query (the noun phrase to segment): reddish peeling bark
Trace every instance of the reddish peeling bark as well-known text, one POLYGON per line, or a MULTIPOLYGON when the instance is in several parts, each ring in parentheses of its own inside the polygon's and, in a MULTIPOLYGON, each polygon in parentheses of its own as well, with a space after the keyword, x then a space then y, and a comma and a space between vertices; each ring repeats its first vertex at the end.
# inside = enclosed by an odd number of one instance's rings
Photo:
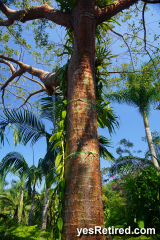
MULTIPOLYGON (((65 180, 66 184, 62 212, 63 223, 64 221, 62 236, 62 240, 71 240, 80 239, 77 235, 77 228, 93 228, 96 226, 104 227, 104 222, 102 198, 102 189, 100 169, 99 144, 98 138, 97 117, 95 108, 96 100, 95 77, 95 30, 96 20, 94 16, 94 0, 80 0, 73 13, 74 35, 74 46, 73 55, 68 66, 67 81, 67 101, 69 102, 67 106, 67 147, 66 156, 73 154, 65 160, 65 180), (83 102, 82 99, 88 100, 83 102)), ((90 235, 82 235, 81 240, 88 239, 105 239, 105 236, 101 235, 90 235)))

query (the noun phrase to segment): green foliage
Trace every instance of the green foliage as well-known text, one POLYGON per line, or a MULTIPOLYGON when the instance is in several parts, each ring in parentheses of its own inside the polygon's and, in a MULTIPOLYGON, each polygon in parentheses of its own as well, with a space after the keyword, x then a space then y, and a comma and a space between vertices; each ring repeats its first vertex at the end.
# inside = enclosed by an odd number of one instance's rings
POLYGON ((95 0, 95 5, 96 5, 101 8, 103 8, 107 6, 113 2, 112 0, 95 0))
POLYGON ((118 179, 116 178, 112 181, 103 187, 103 198, 105 221, 105 226, 106 228, 114 226, 114 228, 125 228, 131 225, 131 230, 138 228, 155 228, 156 236, 136 236, 138 235, 131 236, 127 235, 121 236, 112 235, 111 239, 145 239, 157 239, 156 237, 160 232, 159 222, 160 216, 159 206, 160 206, 159 198, 160 184, 159 185, 160 179, 159 171, 153 166, 142 169, 141 172, 134 176, 129 176, 125 178, 118 179))
POLYGON ((135 237, 137 236, 133 237, 132 237, 128 235, 123 235, 125 236, 115 236, 114 235, 113 240, 154 240, 156 239, 152 236, 146 237, 148 236, 142 236, 144 235, 139 236, 135 237))
MULTIPOLYGON (((77 0, 56 0, 56 3, 57 1, 59 8, 60 6, 60 11, 68 13, 71 13, 76 6, 77 2, 77 0)), ((112 1, 108 0, 96 0, 95 3, 98 7, 103 8, 110 4, 111 4, 112 1)))
POLYGON ((123 183, 120 179, 116 179, 112 181, 105 186, 103 186, 103 194, 108 198, 105 200, 104 211, 105 219, 106 219, 105 223, 105 227, 107 228, 112 226, 116 227, 120 227, 125 228, 126 224, 127 226, 126 217, 126 201, 124 188, 123 183))
POLYGON ((130 177, 126 177, 125 189, 127 190, 128 202, 129 206, 128 211, 128 225, 133 226, 138 226, 139 228, 143 227, 143 223, 145 228, 154 228, 156 229, 156 233, 160 233, 160 226, 159 228, 160 222, 160 202, 159 198, 160 186, 160 178, 159 171, 153 166, 152 166, 142 169, 141 174, 140 174, 134 178, 130 177))
POLYGON ((35 239, 36 240, 46 239, 50 239, 50 232, 42 232, 38 229, 37 228, 36 224, 35 226, 29 226, 31 227, 25 226, 15 226, 7 230, 5 239, 8 240, 12 239, 15 240, 24 240, 22 239, 27 240, 25 239, 31 240, 35 239))
POLYGON ((18 220, 13 218, 10 218, 6 219, 0 218, 0 222, 1 230, 5 230, 13 227, 18 226, 18 220))

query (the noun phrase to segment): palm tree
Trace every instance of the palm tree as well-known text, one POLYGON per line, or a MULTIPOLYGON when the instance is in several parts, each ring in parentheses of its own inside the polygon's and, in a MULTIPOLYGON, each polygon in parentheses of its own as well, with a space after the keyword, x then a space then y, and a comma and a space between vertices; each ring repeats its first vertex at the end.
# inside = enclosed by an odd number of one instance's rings
POLYGON ((56 171, 55 166, 55 160, 57 153, 57 151, 53 150, 52 152, 52 149, 53 145, 50 145, 50 148, 49 148, 47 153, 44 158, 45 159, 40 159, 39 163, 41 166, 43 173, 43 174, 45 177, 45 187, 46 187, 44 200, 43 204, 43 208, 41 222, 40 229, 42 230, 46 229, 47 219, 47 215, 49 204, 49 193, 51 189, 52 184, 55 182, 56 171))
POLYGON ((152 161, 157 168, 159 168, 159 165, 157 161, 154 146, 152 141, 152 137, 151 132, 149 127, 148 118, 150 110, 150 104, 157 100, 160 96, 160 92, 157 89, 151 82, 151 74, 147 75, 146 71, 141 72, 143 73, 132 74, 128 74, 127 77, 127 86, 126 88, 116 92, 110 93, 104 93, 105 97, 110 100, 121 104, 123 103, 127 103, 128 105, 132 105, 136 107, 138 107, 139 113, 142 115, 145 128, 146 135, 149 148, 151 155, 151 157, 152 161))
POLYGON ((39 167, 35 167, 33 164, 29 169, 28 175, 27 178, 26 185, 28 189, 29 196, 33 195, 32 196, 31 207, 30 209, 28 221, 28 226, 32 226, 33 224, 33 219, 35 208, 35 199, 36 191, 35 186, 36 188, 36 183, 39 181, 41 183, 43 175, 42 174, 42 169, 38 166, 39 167), (32 188, 32 192, 31 190, 32 188))
POLYGON ((18 220, 20 223, 23 209, 23 202, 24 190, 25 176, 27 173, 29 169, 27 162, 25 160, 21 154, 17 152, 10 152, 12 153, 8 153, 2 160, 0 164, 0 172, 2 176, 6 176, 6 175, 9 171, 14 173, 15 174, 17 172, 21 180, 21 194, 19 203, 18 214, 18 220))
MULTIPOLYGON (((20 189, 21 189, 21 182, 17 181, 12 181, 11 186, 12 187, 6 190, 2 193, 0 195, 0 199, 2 200, 6 207, 10 209, 10 208, 13 209, 13 218, 17 219, 17 217, 19 221, 19 217, 20 211, 19 212, 20 207, 20 203, 19 199, 21 198, 22 193, 20 189)), ((24 193, 23 196, 25 204, 29 204, 28 203, 26 196, 24 198, 24 193)))

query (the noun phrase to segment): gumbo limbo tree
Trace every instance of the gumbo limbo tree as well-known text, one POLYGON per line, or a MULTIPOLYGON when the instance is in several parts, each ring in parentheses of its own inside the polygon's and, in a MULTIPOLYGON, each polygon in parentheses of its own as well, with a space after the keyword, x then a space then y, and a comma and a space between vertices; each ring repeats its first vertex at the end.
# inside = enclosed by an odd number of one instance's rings
MULTIPOLYGON (((93 228, 96 226, 104 227, 104 222, 102 198, 102 186, 100 170, 100 159, 97 118, 97 99, 101 101, 101 96, 97 90, 96 74, 98 64, 95 60, 95 54, 96 50, 95 45, 96 29, 103 23, 109 20, 123 10, 138 2, 137 0, 124 0, 112 2, 96 0, 87 0, 63 1, 57 0, 61 6, 61 10, 55 9, 48 4, 44 4, 39 6, 30 6, 28 1, 24 1, 21 10, 15 10, 0 1, 0 9, 4 16, 0 21, 0 26, 9 29, 16 24, 43 19, 65 27, 70 35, 73 34, 73 50, 70 58, 65 68, 65 78, 62 79, 61 71, 54 72, 50 72, 38 69, 8 55, 0 54, 0 62, 6 65, 10 68, 12 75, 1 86, 3 106, 5 92, 11 84, 18 77, 17 81, 27 73, 31 74, 32 78, 27 77, 41 86, 41 89, 30 94, 24 101, 23 105, 34 95, 41 92, 47 92, 50 96, 54 95, 59 87, 64 92, 67 101, 66 104, 67 113, 66 118, 66 126, 64 166, 64 177, 65 181, 64 196, 62 202, 62 217, 58 223, 62 239, 69 240, 78 239, 77 232, 77 228, 93 228), (33 80, 33 76, 38 77, 41 82, 33 80), (63 228, 62 225, 62 218, 63 220, 63 228)), ((105 236, 100 234, 87 235, 83 234, 81 239, 105 239, 105 236)), ((103 126, 102 120, 106 123, 107 119, 102 110, 101 118, 98 123, 103 126)), ((100 84, 98 90, 101 90, 100 84)))

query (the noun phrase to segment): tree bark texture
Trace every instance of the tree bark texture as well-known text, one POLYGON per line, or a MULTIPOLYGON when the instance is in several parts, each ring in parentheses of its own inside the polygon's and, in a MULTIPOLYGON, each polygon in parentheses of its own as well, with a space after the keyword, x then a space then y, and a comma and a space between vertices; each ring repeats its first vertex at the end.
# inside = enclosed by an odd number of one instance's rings
MULTIPOLYGON (((95 32, 96 20, 94 14, 94 0, 82 0, 78 2, 73 14, 72 18, 74 30, 74 45, 73 54, 68 66, 67 77, 67 99, 68 103, 67 108, 67 138, 65 166, 65 188, 62 212, 63 223, 62 236, 62 240, 72 240, 79 239, 77 231, 77 228, 93 228, 96 226, 104 227, 104 222, 102 198, 102 184, 100 170, 99 146, 98 135, 97 118, 95 105, 96 103, 95 66, 95 32)), ((86 240, 105 239, 105 235, 87 235, 81 235, 81 240, 88 239, 86 240)))
POLYGON ((46 189, 44 201, 43 206, 42 218, 41 223, 40 229, 42 230, 46 229, 47 219, 47 215, 49 203, 49 192, 51 188, 51 187, 47 189, 46 189))
POLYGON ((153 143, 152 138, 151 132, 149 126, 148 119, 145 112, 143 112, 143 117, 145 129, 147 140, 150 152, 151 156, 152 154, 151 159, 152 161, 155 166, 159 169, 159 165, 156 159, 156 154, 153 143))

